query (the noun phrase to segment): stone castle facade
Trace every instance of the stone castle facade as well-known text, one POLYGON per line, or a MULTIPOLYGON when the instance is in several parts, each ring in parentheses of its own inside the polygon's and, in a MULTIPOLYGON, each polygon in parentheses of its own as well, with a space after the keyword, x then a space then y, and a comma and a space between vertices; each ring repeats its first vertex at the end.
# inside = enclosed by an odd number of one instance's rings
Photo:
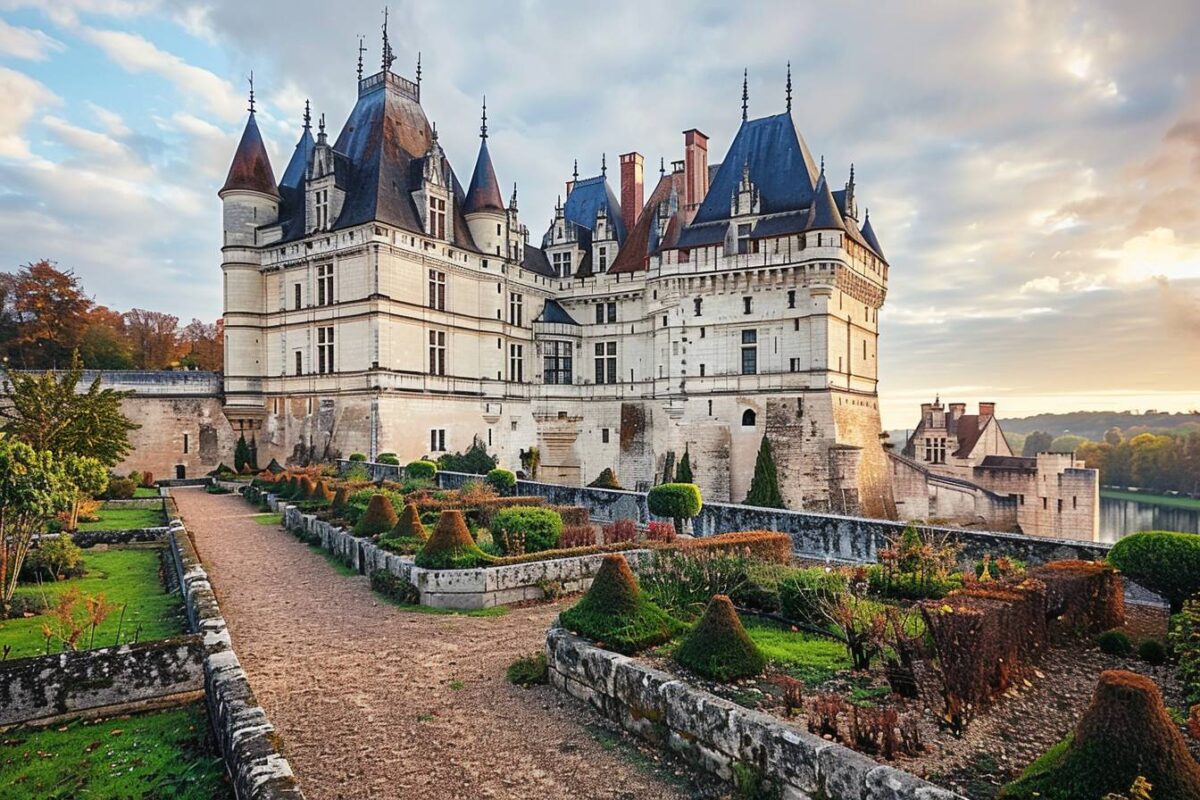
POLYGON ((467 188, 460 183, 421 105, 421 83, 395 74, 388 56, 380 73, 359 79, 357 104, 332 142, 321 119, 315 138, 308 115, 292 158, 277 182, 252 111, 222 190, 225 353, 224 411, 234 430, 256 440, 261 460, 303 461, 349 454, 395 452, 403 461, 466 448, 477 438, 508 467, 519 468, 521 452, 538 447, 540 480, 584 484, 611 466, 628 489, 652 484, 686 451, 706 498, 744 499, 762 437, 771 438, 788 507, 893 517, 890 471, 880 441, 877 383, 878 312, 886 295, 888 266, 868 219, 860 216, 853 176, 836 192, 794 126, 789 92, 786 112, 743 121, 721 164, 709 164, 707 136, 695 129, 683 133, 682 157, 647 187, 640 153, 620 155, 618 198, 603 159, 600 175, 569 179, 546 233, 534 240, 519 213, 516 188, 505 201, 488 148, 485 108, 479 153, 467 188))

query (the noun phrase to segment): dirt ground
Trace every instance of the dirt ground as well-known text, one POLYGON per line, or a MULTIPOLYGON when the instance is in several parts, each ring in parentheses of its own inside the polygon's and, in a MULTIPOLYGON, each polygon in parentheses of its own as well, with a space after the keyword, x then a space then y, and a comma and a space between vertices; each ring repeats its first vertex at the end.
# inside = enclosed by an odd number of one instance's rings
POLYGON ((369 589, 366 577, 342 574, 320 551, 306 546, 280 528, 253 522, 254 509, 237 495, 211 495, 195 488, 173 492, 215 589, 238 655, 258 698, 281 737, 285 752, 309 800, 340 798, 686 798, 701 795, 682 776, 686 771, 608 731, 584 705, 562 698, 547 686, 524 691, 505 682, 505 667, 516 658, 539 650, 558 604, 516 609, 499 618, 417 613, 387 603, 369 589))

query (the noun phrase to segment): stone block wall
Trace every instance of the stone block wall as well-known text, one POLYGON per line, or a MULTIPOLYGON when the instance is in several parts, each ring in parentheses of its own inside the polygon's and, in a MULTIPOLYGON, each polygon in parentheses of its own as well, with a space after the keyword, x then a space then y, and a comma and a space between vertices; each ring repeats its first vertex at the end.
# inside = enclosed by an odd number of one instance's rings
POLYGON ((641 738, 674 751, 690 763, 729 782, 739 765, 777 782, 788 800, 820 797, 829 800, 966 800, 960 796, 763 713, 745 708, 694 687, 666 673, 641 665, 629 657, 601 649, 555 625, 547 635, 546 648, 550 682, 558 689, 591 705, 597 712, 641 738))

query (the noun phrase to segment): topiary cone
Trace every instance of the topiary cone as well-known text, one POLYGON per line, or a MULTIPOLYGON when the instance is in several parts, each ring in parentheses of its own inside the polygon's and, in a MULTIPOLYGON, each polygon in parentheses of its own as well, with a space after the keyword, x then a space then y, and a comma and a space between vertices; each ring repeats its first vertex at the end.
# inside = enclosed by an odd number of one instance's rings
POLYGON ((355 533, 360 536, 371 536, 387 532, 395 526, 398 518, 390 500, 384 494, 374 494, 370 499, 367 507, 354 529, 355 533))
POLYGON ((330 507, 332 512, 340 514, 346 509, 349 494, 348 489, 344 486, 339 486, 335 492, 330 507))
POLYGON ((676 652, 675 658, 680 663, 705 677, 721 681, 727 681, 759 674, 765 668, 765 657, 747 634, 729 597, 724 595, 714 595, 700 620, 687 635, 676 652))
POLYGON ((307 476, 303 476, 300 481, 300 488, 301 494, 304 499, 313 499, 316 491, 316 487, 313 480, 307 476))
POLYGON ((331 503, 334 498, 334 493, 329 487, 326 481, 321 480, 316 483, 313 498, 323 503, 331 503))
POLYGON ((418 538, 426 541, 430 536, 421 522, 420 516, 415 504, 410 503, 405 505, 396 524, 391 533, 391 537, 402 538, 418 538))
POLYGON ((432 535, 415 557, 415 564, 419 567, 431 569, 457 569, 473 567, 485 560, 486 556, 473 540, 460 509, 442 510, 432 535))
POLYGON ((1152 785, 1154 800, 1190 800, 1200 797, 1200 765, 1191 756, 1181 734, 1167 714, 1157 685, 1145 676, 1121 670, 1109 670, 1101 674, 1090 705, 1070 736, 1028 768, 1022 777, 1004 788, 1000 797, 1018 799, 1041 797, 1056 800, 1093 800, 1111 792, 1123 793, 1141 775, 1152 785))
POLYGON ((605 555, 590 587, 578 605, 600 613, 615 614, 629 613, 636 609, 640 593, 640 589, 624 555, 616 553, 605 555))
POLYGON ((678 628, 677 624, 659 607, 642 595, 629 565, 621 554, 610 554, 605 556, 590 588, 580 601, 560 615, 560 621, 563 626, 595 641, 602 646, 623 653, 633 653, 669 640, 678 628))

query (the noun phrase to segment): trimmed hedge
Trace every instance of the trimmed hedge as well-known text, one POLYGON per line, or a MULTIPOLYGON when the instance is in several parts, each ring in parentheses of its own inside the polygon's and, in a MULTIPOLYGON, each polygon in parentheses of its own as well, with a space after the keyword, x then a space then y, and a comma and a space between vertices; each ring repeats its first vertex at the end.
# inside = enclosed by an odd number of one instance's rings
POLYGON ((429 535, 422 523, 416 506, 411 503, 407 503, 400 515, 397 522, 389 534, 389 538, 411 538, 423 540, 427 540, 429 535))
POLYGON ((729 597, 724 595, 714 595, 709 603, 702 617, 687 635, 675 653, 675 658, 679 663, 706 678, 726 682, 760 674, 765 667, 766 659, 755 643, 749 638, 729 597))
POLYGON ((531 553, 554 549, 560 540, 563 527, 561 516, 551 509, 538 507, 512 507, 500 509, 492 515, 491 528, 493 542, 502 548, 506 555, 510 553, 510 543, 515 543, 516 537, 523 537, 524 545, 524 552, 531 553))
POLYGON ((477 567, 489 560, 487 556, 473 540, 460 510, 446 510, 441 512, 438 522, 431 537, 414 559, 416 566, 427 569, 465 569, 477 567))
POLYGON ((780 564, 790 564, 792 556, 792 540, 788 534, 774 531, 747 531, 726 533, 719 535, 674 542, 673 546, 688 550, 712 550, 780 564))
POLYGON ((368 459, 365 454, 356 452, 349 455, 348 460, 352 462, 364 462, 368 459))
POLYGON ((354 527, 355 534, 359 536, 372 536, 389 532, 398 523, 398 518, 391 500, 383 494, 374 494, 370 499, 365 511, 354 527))
POLYGON ((509 470, 501 468, 497 468, 488 472, 485 479, 487 483, 493 487, 499 494, 504 495, 512 492, 516 485, 517 479, 515 473, 509 470))
POLYGON ((825 626, 826 619, 822 609, 848 590, 848 581, 844 575, 836 571, 826 572, 821 566, 795 570, 778 582, 778 590, 781 614, 790 620, 812 626, 825 626))
POLYGON ((380 454, 377 458, 377 463, 395 466, 400 466, 400 460, 397 454, 388 452, 380 454))
POLYGON ((663 610, 643 596, 625 558, 617 553, 605 557, 588 591, 579 602, 560 616, 561 625, 594 641, 599 645, 626 654, 631 654, 652 646, 668 641, 679 627, 663 610))
POLYGON ((681 520, 690 519, 699 514, 703 504, 699 487, 689 483, 666 483, 652 488, 647 495, 647 501, 650 512, 658 516, 675 520, 678 529, 681 520))
POLYGON ((405 473, 406 477, 416 479, 433 479, 436 475, 438 468, 434 462, 423 460, 411 462, 405 467, 405 473))
POLYGON ((1122 578, 1113 567, 1102 562, 1091 562, 1079 560, 1064 560, 1047 563, 1028 571, 1028 576, 1044 582, 1047 592, 1047 612, 1050 618, 1059 618, 1069 628, 1093 633, 1120 627, 1125 623, 1124 588, 1122 578))
POLYGON ((1118 541, 1108 554, 1108 561, 1130 579, 1166 597, 1171 605, 1172 613, 1178 613, 1188 597, 1200 591, 1200 535, 1159 531, 1135 533, 1118 541))

